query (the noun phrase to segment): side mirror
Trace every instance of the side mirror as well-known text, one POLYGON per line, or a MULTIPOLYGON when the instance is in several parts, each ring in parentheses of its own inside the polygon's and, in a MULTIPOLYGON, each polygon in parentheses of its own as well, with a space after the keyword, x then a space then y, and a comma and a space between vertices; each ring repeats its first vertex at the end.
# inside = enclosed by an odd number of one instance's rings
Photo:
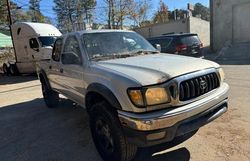
POLYGON ((62 57, 61 57, 63 65, 64 64, 66 64, 71 65, 69 64, 80 65, 81 63, 81 59, 80 58, 76 53, 72 52, 68 52, 66 53, 62 53, 62 57))
POLYGON ((160 52, 161 52, 161 45, 159 44, 155 44, 155 48, 160 52))

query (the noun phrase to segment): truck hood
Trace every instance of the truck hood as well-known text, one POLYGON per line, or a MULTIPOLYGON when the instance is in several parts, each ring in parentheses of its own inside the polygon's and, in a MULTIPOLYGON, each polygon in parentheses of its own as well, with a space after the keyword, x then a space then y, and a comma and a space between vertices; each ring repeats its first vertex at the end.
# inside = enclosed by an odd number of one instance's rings
POLYGON ((176 55, 168 54, 155 54, 153 55, 147 55, 132 57, 117 59, 108 60, 102 61, 97 62, 97 65, 106 68, 113 70, 134 80, 136 80, 143 86, 161 83, 170 79, 184 74, 193 72, 209 68, 217 68, 220 66, 213 62, 206 60, 202 59, 176 55))

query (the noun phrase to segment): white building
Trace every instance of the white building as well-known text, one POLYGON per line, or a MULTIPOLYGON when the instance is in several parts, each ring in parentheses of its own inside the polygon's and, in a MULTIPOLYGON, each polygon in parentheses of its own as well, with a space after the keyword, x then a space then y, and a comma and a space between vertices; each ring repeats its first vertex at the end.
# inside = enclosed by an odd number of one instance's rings
POLYGON ((211 44, 212 48, 216 51, 221 49, 226 43, 235 43, 250 42, 250 17, 249 19, 250 13, 250 0, 210 0, 211 16, 211 44))
POLYGON ((171 21, 166 23, 153 24, 148 26, 134 29, 134 31, 135 31, 143 36, 143 37, 148 38, 153 37, 160 36, 167 33, 192 33, 197 33, 205 47, 210 45, 210 23, 207 21, 203 20, 199 18, 193 17, 188 17, 188 18, 175 21, 171 21))

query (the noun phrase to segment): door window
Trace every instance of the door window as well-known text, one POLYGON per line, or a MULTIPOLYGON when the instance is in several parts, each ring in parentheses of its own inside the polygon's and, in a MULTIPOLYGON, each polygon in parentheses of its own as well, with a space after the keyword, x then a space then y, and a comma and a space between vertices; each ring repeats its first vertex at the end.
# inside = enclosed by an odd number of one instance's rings
POLYGON ((36 38, 31 38, 29 41, 30 48, 34 49, 38 49, 39 48, 39 44, 36 38))
POLYGON ((57 39, 53 48, 52 57, 53 60, 56 61, 60 61, 60 57, 62 50, 62 39, 60 38, 61 39, 57 39))
POLYGON ((165 48, 169 48, 168 47, 170 44, 172 40, 171 38, 162 38, 164 39, 159 39, 159 45, 160 43, 161 47, 165 48))
POLYGON ((82 63, 82 58, 79 44, 77 38, 74 36, 69 36, 66 41, 65 44, 62 56, 62 63, 65 64, 78 64, 78 65, 82 63))

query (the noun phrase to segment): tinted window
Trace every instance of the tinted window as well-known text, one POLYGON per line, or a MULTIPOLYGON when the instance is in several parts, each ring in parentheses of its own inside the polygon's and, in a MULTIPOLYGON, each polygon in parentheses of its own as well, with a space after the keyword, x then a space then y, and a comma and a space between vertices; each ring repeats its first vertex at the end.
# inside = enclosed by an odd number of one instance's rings
POLYGON ((181 43, 182 43, 186 45, 190 46, 194 44, 200 44, 200 40, 199 40, 198 36, 184 36, 186 37, 181 37, 181 43))
POLYGON ((56 38, 54 37, 40 37, 38 38, 41 43, 43 47, 46 46, 53 46, 54 43, 56 38))
POLYGON ((35 49, 39 48, 39 44, 37 40, 35 39, 37 38, 31 38, 29 41, 30 48, 35 49))
POLYGON ((60 56, 62 51, 62 39, 57 39, 59 40, 56 40, 53 50, 52 55, 52 59, 55 61, 59 61, 60 60, 60 56))
POLYGON ((159 44, 159 41, 155 39, 156 40, 149 40, 150 43, 155 47, 156 44, 159 44))
POLYGON ((159 39, 158 41, 162 48, 167 48, 170 44, 172 40, 171 38, 166 38, 162 39, 159 39))
POLYGON ((158 44, 161 46, 161 52, 169 52, 169 48, 171 43, 173 39, 168 37, 163 37, 165 38, 161 38, 149 40, 150 44, 151 43, 155 48, 157 43, 158 44))

